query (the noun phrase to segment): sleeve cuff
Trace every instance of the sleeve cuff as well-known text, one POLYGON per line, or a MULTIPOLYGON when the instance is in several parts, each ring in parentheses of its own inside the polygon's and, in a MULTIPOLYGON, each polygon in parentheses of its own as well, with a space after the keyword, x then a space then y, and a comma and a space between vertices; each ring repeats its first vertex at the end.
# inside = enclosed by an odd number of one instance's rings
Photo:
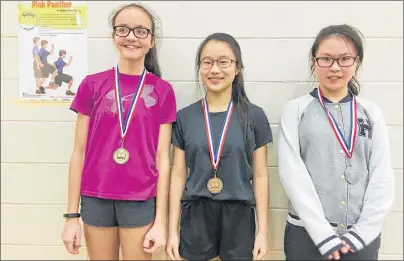
POLYGON ((317 247, 319 251, 322 256, 327 256, 334 252, 335 251, 343 247, 344 246, 341 239, 336 236, 337 235, 333 235, 323 241, 317 245, 317 247))
POLYGON ((364 248, 365 244, 364 240, 358 235, 354 232, 352 231, 348 231, 350 232, 345 233, 342 238, 344 240, 350 245, 354 252, 357 252, 364 248))

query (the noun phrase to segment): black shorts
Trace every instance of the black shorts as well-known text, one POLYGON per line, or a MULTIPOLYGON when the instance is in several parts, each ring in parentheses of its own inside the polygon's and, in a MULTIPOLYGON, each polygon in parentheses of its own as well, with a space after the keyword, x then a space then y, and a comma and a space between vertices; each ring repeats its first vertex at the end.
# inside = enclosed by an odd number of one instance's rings
POLYGON ((46 62, 47 63, 43 63, 44 66, 41 69, 42 74, 42 78, 48 78, 50 74, 54 73, 56 69, 56 67, 46 62))
MULTIPOLYGON (((297 226, 287 222, 285 229, 284 238, 284 252, 287 260, 328 260, 328 257, 322 257, 320 253, 304 227, 297 226)), ((371 243, 360 251, 356 253, 349 252, 346 254, 342 254, 340 251, 340 260, 378 260, 378 254, 381 242, 380 236, 371 243)))
POLYGON ((104 227, 116 227, 116 226, 129 228, 134 227, 141 227, 150 224, 155 218, 155 198, 150 198, 149 200, 145 201, 120 200, 104 199, 95 197, 81 196, 81 216, 84 223, 91 226, 104 227))
POLYGON ((181 216, 180 241, 179 251, 181 256, 188 260, 207 260, 219 256, 221 260, 252 260, 252 254, 255 237, 255 209, 248 205, 240 202, 218 201, 207 199, 200 199, 183 203, 181 216))
POLYGON ((61 73, 59 72, 57 76, 55 78, 55 84, 59 86, 63 85, 62 84, 62 82, 67 83, 69 83, 73 78, 73 77, 67 74, 61 73))

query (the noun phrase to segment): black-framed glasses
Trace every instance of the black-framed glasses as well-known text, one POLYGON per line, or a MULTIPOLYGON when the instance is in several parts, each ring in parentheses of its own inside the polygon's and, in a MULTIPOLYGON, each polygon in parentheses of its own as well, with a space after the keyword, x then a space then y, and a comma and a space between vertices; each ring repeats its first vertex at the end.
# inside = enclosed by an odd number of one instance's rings
POLYGON ((127 37, 130 33, 132 31, 134 35, 138 38, 142 39, 147 38, 149 34, 153 34, 150 29, 140 27, 130 28, 126 26, 114 26, 114 28, 113 28, 116 35, 120 37, 127 37))
POLYGON ((315 59, 319 67, 331 67, 334 63, 336 60, 340 67, 348 67, 352 66, 355 62, 357 58, 358 57, 348 56, 346 56, 337 58, 327 57, 316 57, 315 59))
POLYGON ((215 61, 219 67, 222 68, 229 68, 235 60, 233 60, 229 58, 220 58, 216 60, 215 60, 208 58, 203 58, 200 63, 200 67, 204 69, 208 69, 212 67, 214 65, 215 61))

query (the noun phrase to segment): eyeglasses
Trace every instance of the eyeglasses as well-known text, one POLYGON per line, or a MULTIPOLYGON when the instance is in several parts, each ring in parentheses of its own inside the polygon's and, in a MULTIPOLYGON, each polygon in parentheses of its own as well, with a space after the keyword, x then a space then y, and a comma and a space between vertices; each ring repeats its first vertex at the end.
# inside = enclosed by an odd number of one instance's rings
POLYGON ((207 58, 204 58, 200 63, 201 68, 206 69, 212 68, 211 67, 215 64, 213 63, 217 62, 217 65, 221 68, 228 68, 233 64, 231 63, 235 62, 235 61, 229 58, 222 58, 215 60, 207 58))
POLYGON ((329 57, 316 57, 315 59, 319 67, 331 67, 334 63, 336 60, 340 67, 348 67, 352 66, 355 62, 357 58, 357 57, 348 56, 344 56, 344 57, 335 58, 329 57))
POLYGON ((153 34, 150 29, 138 27, 134 28, 130 28, 126 26, 114 26, 114 28, 113 28, 116 35, 120 37, 126 37, 131 33, 129 32, 133 31, 133 34, 138 38, 142 39, 147 38, 149 34, 153 34))

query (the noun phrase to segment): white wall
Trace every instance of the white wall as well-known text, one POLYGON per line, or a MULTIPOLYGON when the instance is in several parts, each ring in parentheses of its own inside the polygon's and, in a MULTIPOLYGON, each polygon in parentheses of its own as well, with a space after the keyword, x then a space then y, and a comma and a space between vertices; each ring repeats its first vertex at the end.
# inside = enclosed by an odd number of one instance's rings
MULTIPOLYGON (((213 32, 224 32, 232 34, 239 40, 243 53, 247 93, 253 102, 265 109, 275 134, 277 129, 281 109, 285 102, 309 91, 312 87, 309 82, 308 59, 309 48, 314 37, 322 27, 336 23, 347 23, 358 27, 366 37, 365 59, 360 79, 363 85, 361 96, 368 98, 380 106, 386 117, 390 136, 394 170, 397 180, 397 196, 395 204, 388 217, 383 235, 380 259, 403 259, 403 110, 403 2, 288 2, 245 2, 185 2, 151 2, 145 3, 159 14, 163 24, 164 38, 159 52, 164 78, 172 83, 175 88, 179 109, 198 98, 194 81, 194 59, 197 47, 204 37, 213 32)), ((64 211, 67 197, 67 179, 68 163, 73 143, 75 114, 68 110, 68 104, 54 104, 50 105, 18 103, 18 43, 17 2, 7 2, 1 1, 1 192, 1 259, 86 259, 85 247, 79 257, 66 254, 60 237, 64 221, 61 216, 64 211)), ((107 17, 112 8, 118 5, 119 1, 92 2, 88 3, 88 74, 112 67, 117 60, 110 36, 107 17)), ((270 253, 267 258, 283 259, 283 232, 286 213, 287 201, 277 175, 276 141, 269 154, 270 188, 269 231, 270 253)), ((163 253, 154 258, 166 258, 163 253)))

